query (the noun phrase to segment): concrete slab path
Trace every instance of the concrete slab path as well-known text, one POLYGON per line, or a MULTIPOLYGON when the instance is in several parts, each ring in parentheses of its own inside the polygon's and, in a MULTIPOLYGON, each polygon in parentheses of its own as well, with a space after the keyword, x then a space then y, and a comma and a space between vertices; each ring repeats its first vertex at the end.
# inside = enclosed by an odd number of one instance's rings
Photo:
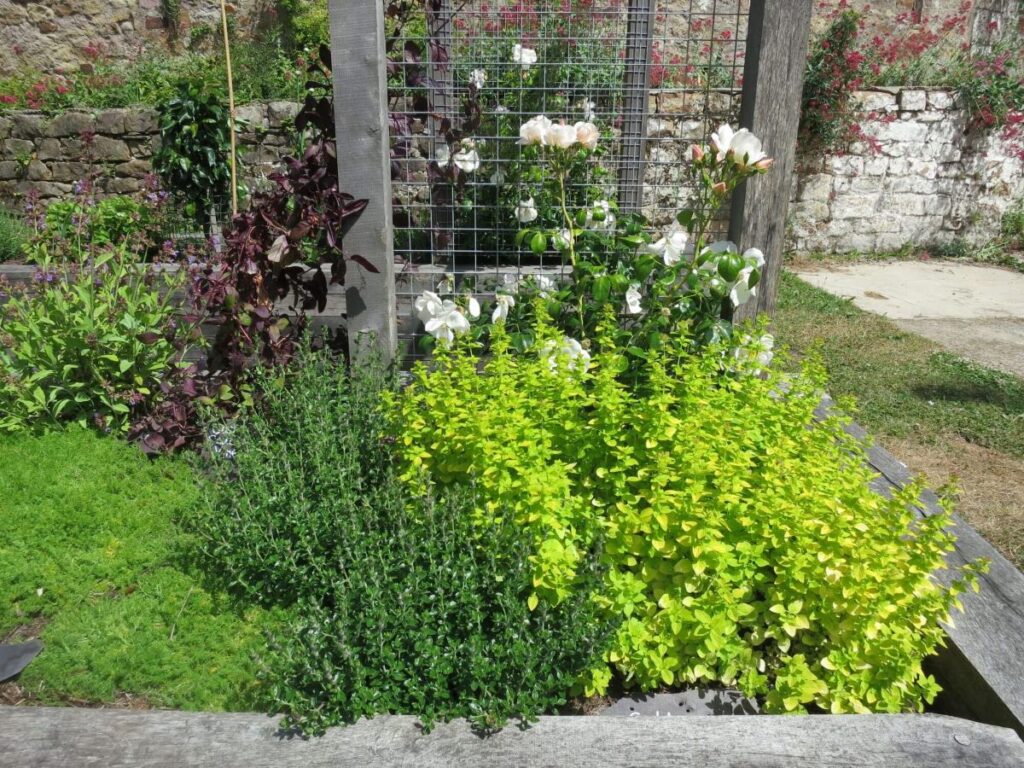
POLYGON ((900 328, 932 340, 955 353, 984 365, 1024 377, 1024 273, 993 267, 942 262, 898 261, 843 264, 820 269, 799 269, 794 274, 809 283, 837 296, 852 299, 857 307, 891 318, 900 328))

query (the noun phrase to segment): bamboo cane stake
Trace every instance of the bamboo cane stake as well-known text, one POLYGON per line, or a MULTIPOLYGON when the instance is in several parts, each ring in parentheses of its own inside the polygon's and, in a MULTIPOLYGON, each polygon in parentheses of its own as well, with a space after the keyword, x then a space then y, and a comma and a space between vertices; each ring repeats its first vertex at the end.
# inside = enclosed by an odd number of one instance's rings
POLYGON ((230 149, 231 199, 233 216, 237 215, 238 210, 236 151, 235 114, 235 106, 233 86, 233 75, 227 16, 228 9, 226 0, 221 0, 223 42, 224 46, 227 77, 230 124, 229 123, 230 149))

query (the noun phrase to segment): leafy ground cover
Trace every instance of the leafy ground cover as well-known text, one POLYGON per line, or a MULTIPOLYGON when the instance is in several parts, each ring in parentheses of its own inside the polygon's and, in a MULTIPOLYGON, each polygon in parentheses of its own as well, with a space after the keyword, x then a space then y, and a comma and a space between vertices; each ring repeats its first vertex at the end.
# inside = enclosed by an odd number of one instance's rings
POLYGON ((959 487, 958 511, 1011 560, 1024 565, 1024 496, 1019 480, 1024 474, 1024 382, 1014 376, 997 372, 946 353, 935 343, 900 329, 887 319, 858 309, 851 302, 832 296, 784 272, 773 329, 779 342, 801 352, 818 351, 828 372, 830 390, 834 396, 854 396, 859 404, 859 421, 912 469, 926 472, 933 483, 942 484, 957 478, 959 487))
POLYGON ((193 477, 182 461, 149 461, 135 447, 79 429, 42 437, 4 436, 0 449, 0 642, 18 642, 40 636, 46 647, 15 683, 0 684, 0 702, 13 703, 24 700, 46 703, 141 703, 187 709, 230 709, 251 706, 255 696, 255 664, 250 654, 262 644, 261 628, 270 622, 257 608, 237 615, 221 597, 206 591, 182 563, 181 556, 189 543, 172 521, 197 499, 193 477))

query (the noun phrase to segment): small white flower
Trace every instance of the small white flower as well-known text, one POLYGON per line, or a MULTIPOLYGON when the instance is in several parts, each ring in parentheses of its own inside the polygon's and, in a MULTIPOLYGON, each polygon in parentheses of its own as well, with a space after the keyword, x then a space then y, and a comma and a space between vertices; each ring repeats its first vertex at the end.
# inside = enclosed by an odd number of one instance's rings
POLYGON ((749 283, 753 267, 748 266, 740 271, 735 282, 730 291, 730 299, 735 307, 740 307, 756 295, 756 286, 750 286, 749 283))
POLYGON ((552 244, 557 250, 562 251, 568 250, 573 241, 572 232, 568 229, 563 229, 559 232, 552 236, 552 244))
POLYGON ((741 129, 735 132, 728 124, 724 124, 719 127, 718 131, 712 134, 712 143, 717 153, 718 162, 724 161, 730 155, 735 163, 744 168, 754 165, 768 156, 763 152, 761 141, 747 129, 741 129))
POLYGON ((549 126, 546 132, 544 144, 550 146, 567 149, 577 142, 577 132, 574 126, 567 125, 563 123, 557 123, 549 126))
POLYGON ((520 202, 516 210, 516 216, 519 222, 523 224, 529 223, 537 219, 539 214, 535 204, 534 199, 531 197, 520 202))
POLYGON ((642 312, 641 300, 642 296, 639 289, 639 284, 635 283, 631 284, 625 295, 626 307, 626 314, 636 315, 642 312))
POLYGON ((582 110, 584 120, 589 122, 593 120, 596 115, 596 103, 593 101, 588 99, 584 99, 576 105, 582 110))
POLYGON ((450 151, 447 145, 440 145, 435 152, 435 160, 440 167, 446 167, 451 160, 450 151))
POLYGON ((463 314, 460 308, 451 300, 445 300, 439 312, 425 323, 425 331, 437 339, 451 343, 456 336, 467 332, 471 329, 469 321, 463 314))
POLYGON ((495 307, 492 316, 492 322, 495 323, 506 320, 510 309, 515 306, 515 300, 513 296, 506 294, 497 294, 495 297, 495 307))
POLYGON ((507 273, 502 276, 502 284, 507 291, 514 294, 519 291, 521 281, 517 275, 507 273))
POLYGON ((480 315, 480 305, 477 299, 472 296, 468 296, 467 307, 468 312, 471 318, 478 318, 480 315))
POLYGON ((510 112, 509 108, 503 105, 499 105, 494 108, 493 112, 496 114, 502 114, 510 112))
POLYGON ((519 64, 523 72, 528 71, 537 61, 537 52, 533 49, 527 48, 519 44, 515 44, 513 48, 512 59, 514 63, 519 64))
POLYGON ((498 187, 502 187, 504 185, 506 178, 504 171, 500 167, 490 176, 490 182, 494 185, 498 187))
POLYGON ((592 122, 578 122, 574 125, 576 141, 588 149, 592 150, 596 149, 600 136, 600 131, 592 122))
POLYGON ((478 90, 484 89, 487 79, 487 74, 485 70, 481 69, 475 69, 470 73, 469 80, 470 84, 478 90))
POLYGON ((548 132, 552 125, 551 120, 541 114, 532 118, 522 125, 519 132, 520 138, 518 143, 522 145, 545 145, 547 140, 548 132))
POLYGON ((744 251, 743 256, 744 259, 747 264, 752 266, 756 269, 761 269, 765 264, 765 258, 763 252, 757 248, 751 248, 744 251))
POLYGON ((533 279, 537 286, 539 295, 546 299, 550 292, 554 291, 557 287, 555 281, 550 277, 543 275, 534 275, 533 279))
POLYGON ((481 162, 480 157, 475 147, 475 143, 471 140, 463 140, 460 151, 451 158, 454 163, 462 172, 471 173, 478 169, 481 162))
POLYGON ((443 301, 436 293, 429 291, 425 291, 422 295, 417 298, 414 303, 417 319, 425 323, 436 316, 442 311, 443 305, 443 301))
POLYGON ((565 361, 566 367, 570 370, 574 370, 580 366, 584 372, 588 369, 590 361, 590 355, 577 340, 564 336, 561 341, 551 340, 545 343, 540 352, 541 358, 545 360, 552 371, 557 370, 561 361, 565 361))
POLYGON ((642 250, 660 257, 666 266, 670 267, 680 262, 682 258, 687 252, 689 236, 685 229, 675 227, 654 243, 644 246, 642 250))

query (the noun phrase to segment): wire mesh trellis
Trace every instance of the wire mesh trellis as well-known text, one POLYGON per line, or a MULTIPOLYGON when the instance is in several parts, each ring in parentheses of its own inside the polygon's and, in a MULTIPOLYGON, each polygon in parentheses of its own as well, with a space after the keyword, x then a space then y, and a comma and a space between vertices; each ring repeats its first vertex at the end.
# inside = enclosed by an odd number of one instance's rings
MULTIPOLYGON (((400 338, 408 343, 420 331, 410 308, 417 294, 439 286, 486 292, 497 284, 528 274, 558 275, 566 270, 556 250, 540 254, 516 246, 515 235, 522 226, 515 215, 520 201, 532 199, 541 217, 533 226, 559 227, 558 207, 544 198, 539 164, 527 161, 518 142, 520 125, 537 114, 570 123, 591 119, 602 131, 601 149, 573 170, 569 192, 570 207, 583 207, 608 199, 612 210, 640 210, 655 227, 667 227, 691 194, 685 170, 689 145, 706 141, 721 122, 735 123, 739 113, 749 0, 511 0, 432 0, 433 11, 393 32, 392 57, 390 99, 393 157, 394 229, 400 338), (451 131, 467 140, 445 141, 451 131)), ((610 226, 611 217, 594 226, 610 226)))

